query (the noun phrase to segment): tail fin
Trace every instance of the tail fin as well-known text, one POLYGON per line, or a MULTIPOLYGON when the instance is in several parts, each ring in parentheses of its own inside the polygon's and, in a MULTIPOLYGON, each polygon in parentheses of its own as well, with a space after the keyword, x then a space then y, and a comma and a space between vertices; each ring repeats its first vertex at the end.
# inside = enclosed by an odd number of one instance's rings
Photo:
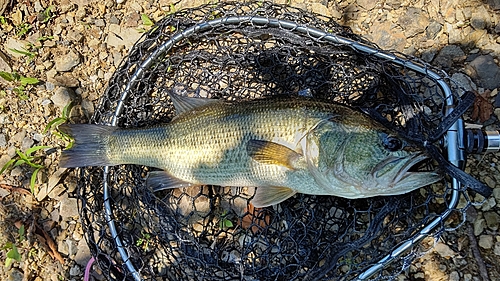
POLYGON ((108 137, 118 128, 104 125, 82 124, 65 124, 59 126, 59 129, 73 137, 75 141, 72 148, 63 151, 60 159, 59 166, 65 168, 73 167, 96 166, 109 166, 114 165, 107 156, 107 149, 108 137))

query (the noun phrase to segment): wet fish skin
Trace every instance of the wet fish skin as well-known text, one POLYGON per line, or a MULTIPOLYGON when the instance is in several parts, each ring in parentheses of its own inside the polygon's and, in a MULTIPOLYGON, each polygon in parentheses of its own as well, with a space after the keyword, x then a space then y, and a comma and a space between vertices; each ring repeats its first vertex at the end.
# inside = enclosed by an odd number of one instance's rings
POLYGON ((405 142, 390 131, 364 114, 339 104, 327 103, 304 97, 278 97, 238 102, 228 102, 217 100, 185 97, 171 95, 179 115, 168 124, 148 128, 124 129, 108 126, 83 124, 67 125, 62 128, 75 137, 75 144, 72 149, 64 151, 59 166, 68 167, 133 164, 155 167, 163 170, 150 173, 147 184, 153 189, 182 187, 207 184, 225 186, 255 186, 257 190, 252 202, 257 207, 264 207, 282 202, 296 193, 342 196, 348 198, 358 198, 405 193, 439 180, 441 176, 434 172, 416 173, 407 171, 416 163, 427 157, 421 152, 404 146, 405 142), (399 149, 388 148, 388 140, 402 144, 399 149))

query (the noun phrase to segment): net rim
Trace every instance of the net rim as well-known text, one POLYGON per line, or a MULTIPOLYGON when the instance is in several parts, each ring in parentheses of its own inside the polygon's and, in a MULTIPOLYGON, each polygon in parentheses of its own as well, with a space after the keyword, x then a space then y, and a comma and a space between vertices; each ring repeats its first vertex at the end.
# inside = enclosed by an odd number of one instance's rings
MULTIPOLYGON (((364 55, 374 56, 393 64, 407 68, 429 77, 435 80, 444 93, 447 107, 446 116, 453 110, 454 102, 452 91, 441 75, 428 68, 425 64, 416 63, 395 54, 375 48, 348 38, 312 27, 294 22, 275 18, 252 15, 234 16, 224 17, 208 21, 200 22, 184 30, 177 32, 153 51, 140 65, 132 75, 121 95, 117 105, 110 126, 116 126, 118 122, 118 116, 121 115, 131 90, 144 73, 161 55, 166 53, 177 43, 184 39, 188 38, 206 30, 227 25, 242 24, 256 25, 260 28, 280 28, 289 32, 296 32, 314 39, 334 44, 347 46, 364 55)), ((437 217, 429 223, 418 233, 394 249, 386 256, 358 276, 358 280, 365 280, 382 269, 411 248, 416 243, 427 237, 435 227, 442 223, 451 213, 453 209, 458 203, 460 195, 460 184, 457 179, 453 179, 451 197, 446 209, 437 217)), ((135 280, 143 280, 131 261, 114 223, 111 203, 112 199, 108 183, 109 167, 105 166, 103 173, 103 190, 105 217, 112 236, 123 261, 127 269, 135 280)), ((460 152, 458 148, 458 136, 463 130, 463 126, 458 126, 462 119, 458 119, 448 131, 446 136, 447 142, 447 158, 453 164, 457 166, 460 152)), ((142 38, 147 37, 150 33, 146 33, 142 38)))

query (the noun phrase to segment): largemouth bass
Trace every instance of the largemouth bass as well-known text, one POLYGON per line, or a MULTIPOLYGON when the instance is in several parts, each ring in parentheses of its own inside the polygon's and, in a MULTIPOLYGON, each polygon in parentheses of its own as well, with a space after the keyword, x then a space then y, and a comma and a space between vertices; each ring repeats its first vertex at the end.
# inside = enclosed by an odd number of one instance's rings
POLYGON ((125 129, 110 126, 85 124, 65 125, 61 128, 74 137, 75 143, 71 149, 63 151, 60 162, 60 167, 109 166, 124 164, 133 164, 154 167, 162 170, 149 173, 146 184, 154 190, 198 185, 247 186, 257 187, 252 202, 255 207, 264 207, 280 203, 297 193, 338 196, 352 199, 384 195, 396 195, 411 191, 439 180, 441 176, 435 172, 415 172, 410 170, 413 166, 427 158, 425 153, 362 113, 340 104, 327 103, 303 97, 277 97, 237 102, 188 97, 172 94, 171 98, 178 114, 169 124, 147 128, 125 129))

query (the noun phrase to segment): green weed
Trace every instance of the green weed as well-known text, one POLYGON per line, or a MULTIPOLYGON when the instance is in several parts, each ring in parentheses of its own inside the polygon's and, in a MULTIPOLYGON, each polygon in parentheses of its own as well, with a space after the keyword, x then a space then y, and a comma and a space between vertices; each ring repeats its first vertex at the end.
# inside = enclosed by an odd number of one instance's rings
POLYGON ((228 214, 227 210, 224 210, 220 217, 219 226, 222 229, 232 228, 234 225, 231 220, 230 220, 227 218, 228 214))
POLYGON ((73 143, 73 138, 69 135, 63 132, 58 129, 58 126, 65 123, 69 120, 70 113, 73 106, 72 102, 68 104, 63 108, 61 116, 54 119, 49 122, 45 128, 43 132, 44 134, 52 130, 52 134, 56 136, 58 138, 68 143, 68 144, 65 149, 68 149, 72 147, 73 143))
POLYGON ((141 247, 145 252, 149 251, 149 245, 151 241, 151 236, 149 233, 143 232, 141 230, 141 238, 137 239, 136 244, 136 246, 141 247))
POLYGON ((38 54, 33 52, 32 52, 25 49, 21 50, 12 48, 9 48, 9 50, 15 53, 17 53, 28 57, 28 61, 30 61, 38 54))
POLYGON ((7 170, 24 164, 28 165, 34 169, 33 173, 30 179, 30 189, 32 193, 34 193, 34 189, 37 176, 38 172, 45 167, 41 163, 42 161, 40 156, 32 155, 37 151, 45 149, 50 148, 49 146, 35 146, 28 149, 24 153, 20 150, 16 150, 17 156, 9 161, 4 165, 0 171, 0 175, 7 170))
POLYGON ((37 37, 37 41, 41 42, 49 40, 53 40, 54 38, 54 36, 42 36, 38 38, 37 37))
MULTIPOLYGON (((6 257, 5 263, 5 267, 9 267, 14 261, 20 262, 22 257, 22 256, 19 252, 18 248, 15 243, 9 242, 7 242, 2 249, 4 250, 8 250, 6 257)), ((17 242, 20 243, 25 240, 25 230, 24 225, 21 225, 21 226, 18 231, 18 237, 17 242)))
POLYGON ((15 72, 10 73, 8 72, 0 71, 0 77, 6 80, 6 81, 11 82, 15 85, 12 91, 17 94, 19 98, 23 100, 27 100, 28 96, 26 92, 26 87, 29 85, 34 85, 39 83, 39 80, 35 78, 29 77, 25 77, 15 72))
POLYGON ((54 10, 54 6, 52 5, 51 5, 45 9, 40 15, 41 22, 43 23, 47 23, 51 19, 55 17, 55 16, 52 11, 54 10))
POLYGON ((145 14, 141 14, 142 25, 143 24, 145 26, 153 26, 154 24, 154 22, 145 14))
MULTIPOLYGON (((138 32, 143 33, 148 31, 154 24, 154 22, 145 14, 141 14, 142 25, 149 28, 145 29, 147 28, 137 28, 138 32)), ((153 30, 154 31, 159 27, 154 27, 153 30)))
POLYGON ((33 27, 29 24, 27 23, 23 23, 18 26, 16 26, 16 35, 17 37, 21 37, 26 34, 28 33, 28 31, 33 27))

